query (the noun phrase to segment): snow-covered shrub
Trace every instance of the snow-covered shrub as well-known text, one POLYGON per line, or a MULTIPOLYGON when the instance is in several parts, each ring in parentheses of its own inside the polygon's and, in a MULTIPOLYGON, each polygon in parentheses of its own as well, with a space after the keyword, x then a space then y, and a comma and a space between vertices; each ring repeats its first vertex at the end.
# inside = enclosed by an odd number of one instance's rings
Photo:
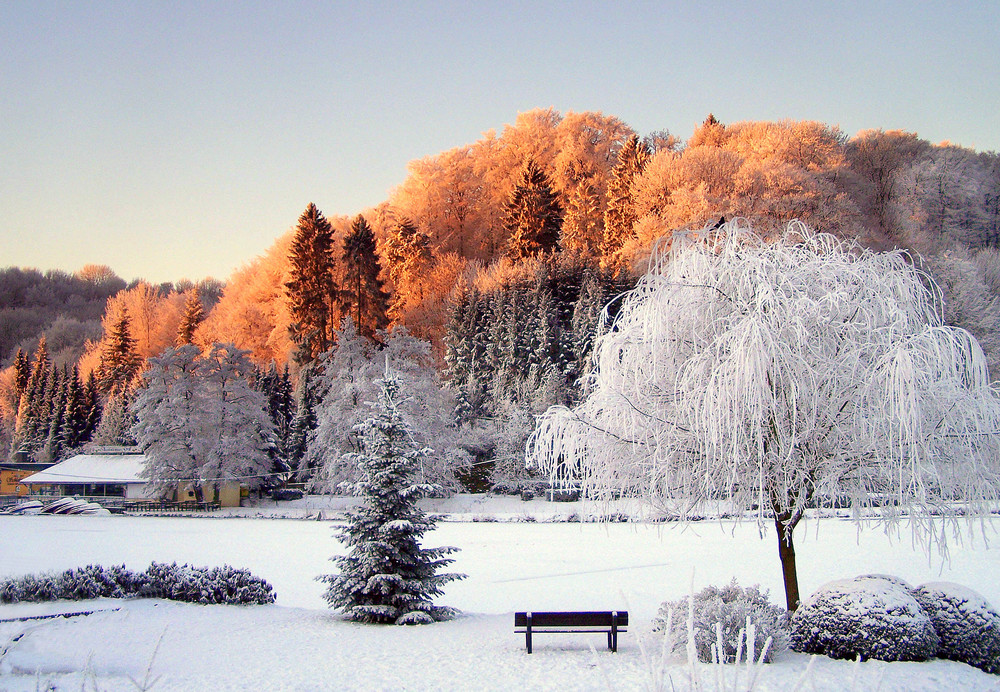
POLYGON ((82 568, 67 570, 57 577, 60 583, 61 594, 60 598, 71 600, 82 600, 96 598, 123 598, 134 593, 136 580, 135 575, 128 570, 122 565, 114 565, 108 568, 97 565, 89 565, 82 568))
POLYGON ((272 587, 265 581, 244 570, 230 567, 202 568, 154 563, 145 572, 137 573, 117 565, 106 568, 99 565, 92 565, 55 574, 27 575, 0 581, 0 603, 33 602, 103 598, 152 597, 210 604, 262 604, 273 603, 275 599, 272 587))
POLYGON ((124 597, 135 591, 132 587, 134 575, 125 569, 124 565, 105 568, 98 565, 89 565, 83 568, 70 569, 60 573, 46 573, 12 578, 0 581, 0 603, 33 602, 44 602, 62 599, 69 600, 80 600, 105 597, 114 598, 124 597))
MULTIPOLYGON (((713 662, 712 649, 717 640, 716 625, 721 623, 724 645, 724 662, 735 662, 741 630, 745 629, 748 617, 755 628, 754 641, 754 652, 760 652, 769 637, 772 641, 765 658, 765 662, 770 662, 774 655, 786 650, 788 642, 788 615, 785 610, 770 603, 767 592, 762 592, 757 585, 745 588, 740 587, 734 578, 730 584, 721 588, 709 586, 693 596, 693 619, 695 648, 699 659, 704 662, 713 662)), ((672 611, 672 640, 675 644, 675 652, 683 651, 687 641, 687 615, 689 611, 688 596, 677 601, 666 602, 660 607, 659 617, 654 620, 654 631, 666 632, 668 614, 672 611)))
POLYGON ((55 574, 39 574, 5 579, 0 585, 0 603, 37 602, 56 600, 60 598, 60 589, 57 583, 55 574))
POLYGON ((867 575, 856 579, 833 581, 820 588, 797 609, 791 619, 791 649, 801 652, 826 655, 838 659, 878 659, 888 661, 920 661, 935 656, 939 639, 928 616, 903 582, 897 579, 867 575))
POLYGON ((274 589, 265 580, 254 576, 247 570, 228 566, 209 568, 200 568, 184 565, 157 563, 153 562, 143 575, 146 579, 138 591, 141 596, 207 604, 269 604, 275 601, 274 589))
POLYGON ((940 639, 936 656, 966 663, 991 674, 1000 674, 1000 614, 982 596, 968 588, 953 583, 938 582, 921 585, 912 593, 929 617, 940 639))

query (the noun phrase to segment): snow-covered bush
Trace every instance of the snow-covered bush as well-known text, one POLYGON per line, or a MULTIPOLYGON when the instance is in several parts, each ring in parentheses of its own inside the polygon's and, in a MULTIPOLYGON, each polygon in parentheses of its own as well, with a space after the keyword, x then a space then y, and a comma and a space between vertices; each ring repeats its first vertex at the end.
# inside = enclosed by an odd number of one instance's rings
POLYGON ((60 573, 46 573, 12 578, 0 581, 0 603, 33 602, 43 602, 63 599, 68 600, 82 600, 96 598, 123 598, 135 592, 136 575, 125 569, 124 565, 107 568, 97 565, 89 565, 82 568, 70 569, 60 573))
MULTIPOLYGON (((785 610, 770 603, 767 592, 761 592, 757 585, 745 588, 740 587, 734 578, 730 584, 721 588, 709 586, 693 596, 693 622, 695 648, 700 661, 713 662, 712 649, 717 641, 716 624, 722 625, 725 663, 735 662, 741 630, 746 628, 747 618, 754 626, 754 652, 760 652, 769 637, 772 641, 765 657, 765 662, 770 662, 774 655, 785 650, 788 644, 788 616, 785 610)), ((654 631, 666 632, 669 613, 673 613, 671 621, 672 637, 676 651, 683 651, 687 641, 687 615, 689 611, 688 596, 677 601, 666 602, 660 607, 659 617, 654 620, 654 631)))
POLYGON ((1000 674, 1000 614, 978 593, 957 584, 945 582, 923 584, 912 592, 915 597, 929 617, 940 639, 937 656, 966 663, 991 674, 1000 674))
POLYGON ((230 567, 202 568, 154 563, 144 572, 133 572, 118 564, 107 568, 97 565, 92 565, 55 574, 27 575, 0 581, 0 603, 33 602, 103 598, 149 597, 209 604, 262 604, 273 603, 275 599, 272 587, 265 581, 244 570, 230 567))
POLYGON ((184 565, 157 563, 153 562, 142 576, 145 580, 138 592, 140 596, 206 604, 269 604, 275 601, 274 589, 265 580, 254 576, 247 570, 228 566, 209 568, 200 568, 184 565))
POLYGON ((902 580, 868 575, 851 580, 838 580, 826 584, 800 605, 791 618, 791 649, 801 652, 826 655, 838 659, 862 658, 890 661, 921 661, 934 656, 938 646, 938 637, 930 619, 902 580))

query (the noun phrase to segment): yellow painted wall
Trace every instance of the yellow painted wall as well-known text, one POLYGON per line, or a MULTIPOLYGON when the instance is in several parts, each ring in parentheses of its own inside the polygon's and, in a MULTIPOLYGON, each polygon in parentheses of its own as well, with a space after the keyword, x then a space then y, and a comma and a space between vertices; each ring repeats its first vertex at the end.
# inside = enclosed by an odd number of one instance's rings
POLYGON ((28 494, 28 488, 22 485, 18 486, 19 481, 28 476, 33 475, 36 471, 20 469, 2 469, 0 472, 0 495, 14 495, 23 496, 28 494))

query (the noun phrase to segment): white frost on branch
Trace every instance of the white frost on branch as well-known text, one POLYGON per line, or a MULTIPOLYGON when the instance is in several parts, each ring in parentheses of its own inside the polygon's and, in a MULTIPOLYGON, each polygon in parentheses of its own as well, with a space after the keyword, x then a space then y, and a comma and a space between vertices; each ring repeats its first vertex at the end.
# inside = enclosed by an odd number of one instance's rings
POLYGON ((679 233, 657 245, 647 274, 621 299, 619 312, 596 344, 594 370, 586 399, 575 408, 553 407, 540 419, 528 445, 527 460, 557 478, 581 483, 590 491, 613 489, 644 495, 659 508, 685 515, 707 500, 726 499, 738 510, 756 511, 758 520, 785 515, 789 531, 813 497, 848 496, 856 510, 877 505, 889 520, 907 508, 920 528, 930 529, 929 517, 961 499, 967 513, 982 514, 996 507, 1000 490, 1000 394, 989 381, 983 350, 968 331, 944 325, 940 290, 905 252, 874 252, 792 222, 778 238, 762 238, 738 220, 710 231, 679 233))

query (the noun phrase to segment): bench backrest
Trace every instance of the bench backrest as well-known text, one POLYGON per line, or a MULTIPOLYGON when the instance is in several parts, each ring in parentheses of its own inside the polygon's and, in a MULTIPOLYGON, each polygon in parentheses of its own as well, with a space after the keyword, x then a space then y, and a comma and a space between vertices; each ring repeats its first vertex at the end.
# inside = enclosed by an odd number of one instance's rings
MULTIPOLYGON (((617 626, 623 627, 628 625, 628 611, 585 611, 583 612, 531 612, 531 621, 532 627, 612 627, 614 615, 617 615, 617 626)), ((528 612, 515 612, 514 627, 526 627, 528 612)))

